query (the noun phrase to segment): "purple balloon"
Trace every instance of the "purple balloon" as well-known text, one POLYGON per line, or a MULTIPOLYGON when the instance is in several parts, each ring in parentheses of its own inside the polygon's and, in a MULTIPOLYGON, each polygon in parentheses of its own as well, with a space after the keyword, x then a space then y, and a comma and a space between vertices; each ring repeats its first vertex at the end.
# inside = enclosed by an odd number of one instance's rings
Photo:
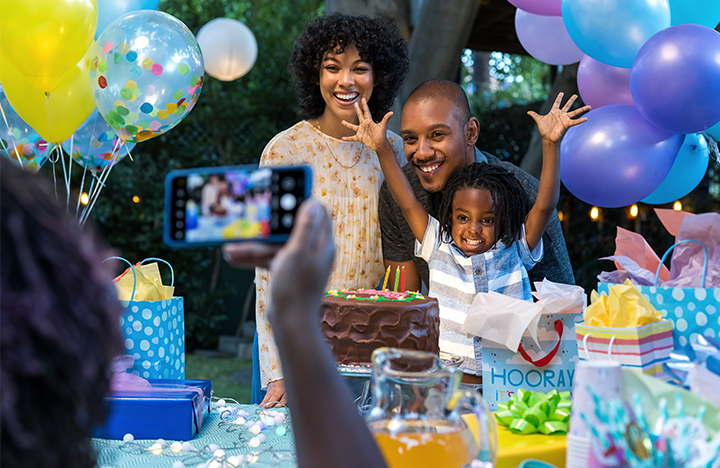
POLYGON ((516 9, 515 24, 517 36, 525 50, 533 57, 543 62, 554 65, 564 65, 578 62, 583 57, 583 53, 573 42, 566 29, 561 16, 545 16, 532 14, 520 9, 516 9))
POLYGON ((561 0, 508 0, 511 4, 520 9, 536 15, 551 16, 561 16, 561 0))
POLYGON ((593 110, 586 114, 587 122, 569 129, 564 137, 561 148, 561 178, 566 187, 578 198, 590 204, 605 207, 618 207, 630 205, 650 195, 666 178, 684 139, 684 135, 674 134, 648 123, 633 106, 619 105, 610 105, 593 110))
POLYGON ((580 94, 585 104, 591 105, 594 109, 607 105, 634 105, 630 89, 630 69, 614 67, 595 60, 586 55, 580 61, 577 76, 577 82, 580 94))
POLYGON ((633 64, 630 81, 630 87, 633 99, 638 110, 648 121, 662 128, 677 133, 694 133, 708 129, 720 120, 720 33, 707 27, 693 24, 682 24, 665 29, 656 34, 645 43, 638 53, 633 64))

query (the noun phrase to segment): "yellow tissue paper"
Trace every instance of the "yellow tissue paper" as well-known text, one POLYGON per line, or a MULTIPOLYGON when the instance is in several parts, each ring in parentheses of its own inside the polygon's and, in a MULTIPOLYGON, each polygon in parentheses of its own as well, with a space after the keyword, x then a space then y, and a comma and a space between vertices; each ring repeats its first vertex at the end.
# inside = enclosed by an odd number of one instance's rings
POLYGON ((662 320, 662 314, 658 311, 652 305, 629 280, 622 284, 609 286, 609 296, 600 295, 594 290, 591 295, 591 305, 586 308, 583 314, 585 324, 591 326, 625 328, 636 328, 662 320))
POLYGON ((115 282, 119 300, 124 301, 159 301, 173 298, 174 287, 163 285, 159 270, 157 263, 152 263, 145 265, 139 263, 129 268, 114 280, 115 282), (133 285, 135 281, 135 292, 133 296, 133 285), (135 275, 132 274, 134 269, 135 275))

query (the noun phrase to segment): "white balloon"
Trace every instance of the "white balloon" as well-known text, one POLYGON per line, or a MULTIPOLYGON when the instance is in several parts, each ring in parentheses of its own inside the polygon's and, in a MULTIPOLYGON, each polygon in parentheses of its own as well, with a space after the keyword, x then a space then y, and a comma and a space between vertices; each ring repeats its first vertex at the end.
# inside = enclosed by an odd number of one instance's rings
POLYGON ((257 42, 251 30, 244 24, 236 20, 227 18, 217 18, 204 25, 197 35, 197 40, 202 50, 206 73, 222 81, 232 81, 248 73, 254 64, 257 56, 257 42))

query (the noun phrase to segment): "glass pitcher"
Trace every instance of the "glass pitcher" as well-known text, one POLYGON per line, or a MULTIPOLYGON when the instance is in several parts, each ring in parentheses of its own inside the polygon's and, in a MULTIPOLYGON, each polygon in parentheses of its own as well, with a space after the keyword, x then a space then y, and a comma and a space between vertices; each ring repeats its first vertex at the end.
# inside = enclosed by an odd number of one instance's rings
POLYGON ((494 466, 497 452, 497 440, 494 419, 483 399, 477 392, 459 391, 462 371, 456 368, 444 365, 437 355, 431 353, 392 348, 378 348, 372 355, 372 374, 374 405, 366 415, 367 422, 390 468, 459 468, 463 467, 488 468, 494 466))

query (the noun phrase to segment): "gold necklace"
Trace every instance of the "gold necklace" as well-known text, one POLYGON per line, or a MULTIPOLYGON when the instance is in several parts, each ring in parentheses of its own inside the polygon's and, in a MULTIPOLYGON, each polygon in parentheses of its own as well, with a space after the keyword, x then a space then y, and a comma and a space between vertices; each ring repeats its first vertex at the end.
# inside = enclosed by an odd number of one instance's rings
POLYGON ((318 119, 315 117, 316 126, 319 132, 322 136, 325 143, 326 147, 335 161, 343 168, 350 169, 356 166, 360 161, 362 157, 362 151, 356 158, 355 162, 351 166, 347 166, 340 162, 331 149, 328 141, 325 135, 322 131, 321 126, 318 119))

